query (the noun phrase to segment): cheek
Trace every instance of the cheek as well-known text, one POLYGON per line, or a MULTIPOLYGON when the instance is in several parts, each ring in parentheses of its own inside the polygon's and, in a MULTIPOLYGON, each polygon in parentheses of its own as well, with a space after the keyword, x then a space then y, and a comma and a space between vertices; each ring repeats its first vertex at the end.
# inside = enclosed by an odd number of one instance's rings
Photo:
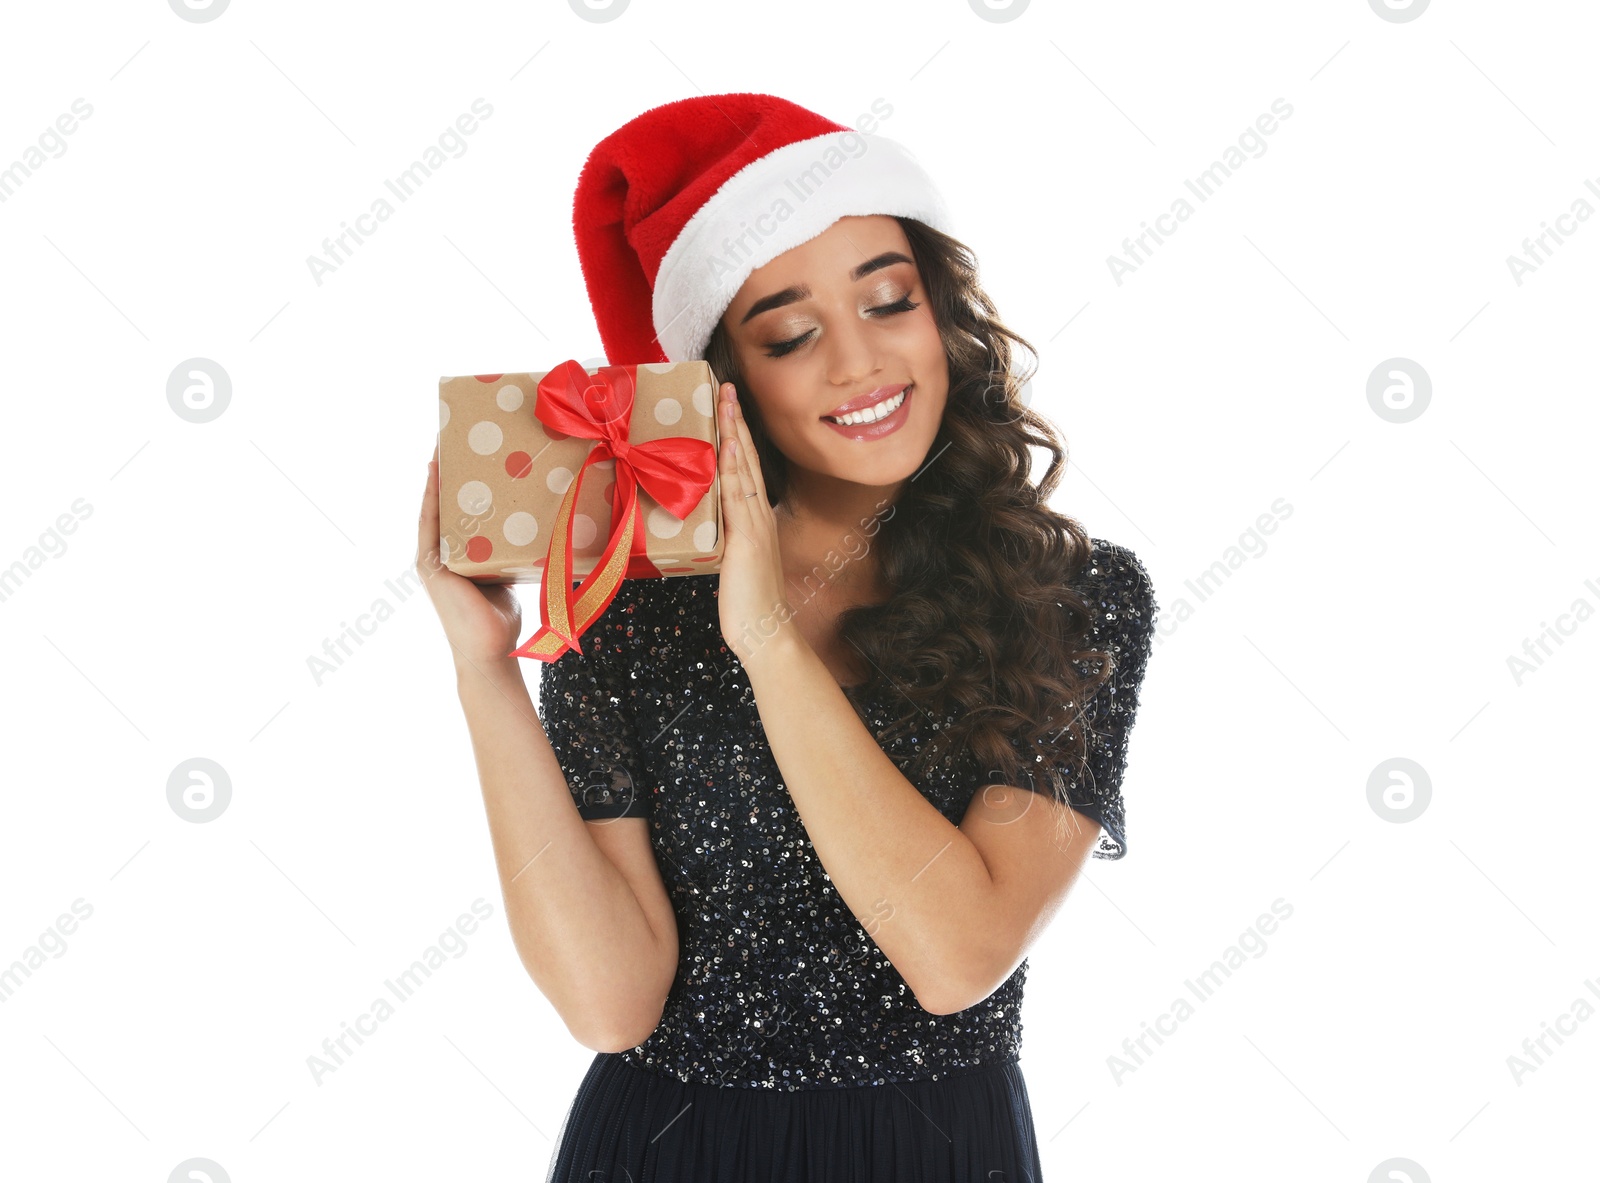
POLYGON ((938 374, 948 378, 948 362, 943 343, 936 324, 930 315, 923 323, 919 324, 916 340, 916 357, 921 370, 930 376, 938 374))
POLYGON ((930 348, 940 346, 940 341, 937 323, 925 296, 921 305, 915 312, 914 319, 908 318, 910 327, 913 331, 920 350, 925 351, 930 348))
POLYGON ((766 359, 766 365, 753 374, 747 369, 745 375, 748 392, 745 397, 747 413, 752 400, 766 433, 775 440, 792 434, 795 422, 814 416, 809 409, 816 404, 815 386, 796 381, 794 374, 787 374, 773 364, 773 359, 766 359))

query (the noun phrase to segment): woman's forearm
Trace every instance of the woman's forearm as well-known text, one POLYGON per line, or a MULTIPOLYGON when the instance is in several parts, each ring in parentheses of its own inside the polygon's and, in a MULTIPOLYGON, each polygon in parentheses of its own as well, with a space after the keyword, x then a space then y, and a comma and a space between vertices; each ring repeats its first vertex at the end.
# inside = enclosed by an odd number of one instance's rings
POLYGON ((977 846, 898 769, 857 714, 827 667, 795 629, 786 627, 760 645, 744 665, 773 757, 816 853, 836 891, 927 1010, 945 1015, 972 1005, 994 989, 1019 961, 997 900, 995 883, 977 846))
POLYGON ((514 943, 529 974, 580 1043, 596 1051, 617 1051, 636 1045, 661 1014, 674 970, 630 884, 596 843, 574 805, 570 790, 514 658, 491 666, 457 663, 458 691, 472 739, 508 919, 514 943))

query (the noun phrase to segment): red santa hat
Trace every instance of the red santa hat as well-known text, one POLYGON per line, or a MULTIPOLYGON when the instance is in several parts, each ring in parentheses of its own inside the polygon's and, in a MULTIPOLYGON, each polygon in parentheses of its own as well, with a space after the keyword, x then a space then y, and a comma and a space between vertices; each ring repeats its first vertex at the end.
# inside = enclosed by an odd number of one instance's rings
POLYGON ((848 127, 776 96, 748 92, 687 98, 649 109, 609 135, 593 149, 581 171, 574 200, 574 228, 580 263, 609 362, 623 364, 700 359, 714 328, 753 270, 823 232, 842 216, 887 214, 910 217, 950 234, 949 212, 931 180, 909 151, 890 139, 848 127))

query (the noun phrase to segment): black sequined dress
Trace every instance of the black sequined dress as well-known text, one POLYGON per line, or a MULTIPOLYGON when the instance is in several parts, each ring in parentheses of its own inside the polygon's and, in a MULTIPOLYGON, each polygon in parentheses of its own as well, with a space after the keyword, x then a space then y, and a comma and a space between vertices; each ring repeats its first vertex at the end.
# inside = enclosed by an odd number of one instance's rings
MULTIPOLYGON (((572 653, 542 668, 539 694, 541 719, 584 819, 644 816, 679 928, 680 962, 660 1023, 648 1039, 626 1052, 597 1053, 564 1120, 546 1181, 760 1183, 766 1181, 1033 1180, 1041 1178, 1032 1117, 1019 1062, 1026 960, 983 1002, 948 1016, 926 1011, 832 886, 795 810, 766 741, 748 678, 721 638, 716 575, 628 580, 572 653)), ((1133 551, 1098 539, 1078 581, 1095 616, 1090 646, 1115 654, 1116 672, 1088 701, 1090 760, 1085 775, 1064 774, 1073 806, 1103 827, 1096 857, 1120 859, 1126 850, 1121 782, 1140 687, 1152 643, 1156 609, 1151 581, 1133 551)), ((916 786, 953 825, 959 825, 974 794, 1000 777, 982 775, 965 753, 949 756, 916 786)), ((877 734, 897 715, 885 695, 845 690, 877 734)), ((904 768, 929 731, 881 740, 885 752, 904 768)), ((1024 786, 1048 794, 1049 779, 1040 774, 1024 786)))

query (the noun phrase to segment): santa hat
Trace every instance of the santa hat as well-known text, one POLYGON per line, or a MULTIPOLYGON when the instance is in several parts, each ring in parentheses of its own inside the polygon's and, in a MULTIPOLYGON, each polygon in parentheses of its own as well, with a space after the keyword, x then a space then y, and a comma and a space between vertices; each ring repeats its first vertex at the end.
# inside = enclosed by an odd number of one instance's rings
POLYGON ((606 353, 613 365, 700 359, 716 325, 751 272, 783 253, 816 237, 843 216, 884 214, 914 218, 940 231, 951 232, 947 209, 929 177, 908 151, 890 139, 850 128, 774 95, 737 93, 688 98, 649 109, 606 137, 593 149, 581 171, 574 200, 574 227, 579 259, 606 353))

